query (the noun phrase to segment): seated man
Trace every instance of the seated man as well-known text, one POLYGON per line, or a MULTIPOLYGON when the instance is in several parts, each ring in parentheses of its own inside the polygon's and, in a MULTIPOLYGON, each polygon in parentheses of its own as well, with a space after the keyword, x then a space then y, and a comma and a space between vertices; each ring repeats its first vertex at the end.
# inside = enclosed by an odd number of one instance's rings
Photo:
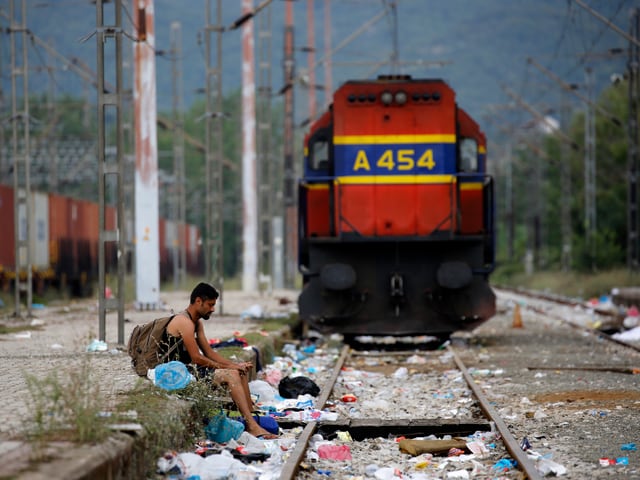
POLYGON ((167 349, 182 337, 183 343, 168 360, 178 360, 188 365, 195 365, 197 369, 197 376, 201 378, 209 376, 215 384, 226 385, 229 389, 232 398, 246 422, 246 431, 254 436, 265 439, 277 438, 258 424, 252 414, 253 405, 248 384, 248 373, 253 366, 251 362, 235 363, 225 358, 211 348, 208 339, 205 334, 203 323, 200 319, 208 320, 215 309, 219 293, 214 287, 206 283, 199 283, 194 289, 191 294, 189 306, 182 312, 176 314, 167 326, 167 349))

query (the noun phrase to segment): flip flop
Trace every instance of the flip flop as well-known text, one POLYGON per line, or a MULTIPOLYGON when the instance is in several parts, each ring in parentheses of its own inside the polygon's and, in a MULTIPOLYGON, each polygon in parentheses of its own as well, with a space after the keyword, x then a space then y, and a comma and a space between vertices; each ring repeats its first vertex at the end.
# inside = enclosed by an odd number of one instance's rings
POLYGON ((268 434, 259 435, 255 437, 261 440, 271 440, 279 438, 279 436, 275 434, 274 434, 266 433, 268 434))

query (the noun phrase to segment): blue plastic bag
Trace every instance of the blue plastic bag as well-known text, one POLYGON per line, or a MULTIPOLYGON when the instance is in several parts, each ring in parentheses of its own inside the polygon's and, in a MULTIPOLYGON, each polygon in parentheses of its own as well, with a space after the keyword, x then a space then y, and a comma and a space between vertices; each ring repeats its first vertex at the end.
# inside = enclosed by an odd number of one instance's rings
POLYGON ((182 362, 176 361, 170 361, 170 362, 159 364, 155 369, 155 385, 168 391, 181 389, 187 386, 191 380, 191 375, 186 366, 182 362))
POLYGON ((207 438, 217 443, 226 443, 233 439, 238 439, 244 430, 244 426, 241 422, 227 418, 223 413, 219 413, 209 421, 204 430, 207 438))

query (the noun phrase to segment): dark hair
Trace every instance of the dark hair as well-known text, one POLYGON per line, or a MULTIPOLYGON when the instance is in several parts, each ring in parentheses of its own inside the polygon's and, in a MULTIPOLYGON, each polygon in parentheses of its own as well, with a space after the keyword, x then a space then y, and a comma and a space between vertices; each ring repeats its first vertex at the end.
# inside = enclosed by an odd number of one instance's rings
POLYGON ((190 301, 191 304, 195 304, 196 298, 200 298, 204 301, 211 299, 217 299, 219 296, 219 292, 211 285, 207 283, 201 282, 194 288, 191 294, 190 301))

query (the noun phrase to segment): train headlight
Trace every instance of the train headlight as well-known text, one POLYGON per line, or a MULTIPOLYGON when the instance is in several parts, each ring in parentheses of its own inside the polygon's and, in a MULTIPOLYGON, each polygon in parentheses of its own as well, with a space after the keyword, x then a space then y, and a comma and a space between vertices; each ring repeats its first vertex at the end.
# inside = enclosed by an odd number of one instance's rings
POLYGON ((324 288, 335 291, 340 291, 347 290, 355 286, 356 280, 356 272, 350 265, 339 263, 325 264, 320 271, 320 280, 324 288))
POLYGON ((395 102, 400 105, 404 105, 407 101, 407 95, 404 91, 400 91, 395 93, 395 102))
POLYGON ((390 105, 393 99, 393 94, 392 96, 391 92, 386 91, 381 94, 381 100, 384 105, 390 105))

